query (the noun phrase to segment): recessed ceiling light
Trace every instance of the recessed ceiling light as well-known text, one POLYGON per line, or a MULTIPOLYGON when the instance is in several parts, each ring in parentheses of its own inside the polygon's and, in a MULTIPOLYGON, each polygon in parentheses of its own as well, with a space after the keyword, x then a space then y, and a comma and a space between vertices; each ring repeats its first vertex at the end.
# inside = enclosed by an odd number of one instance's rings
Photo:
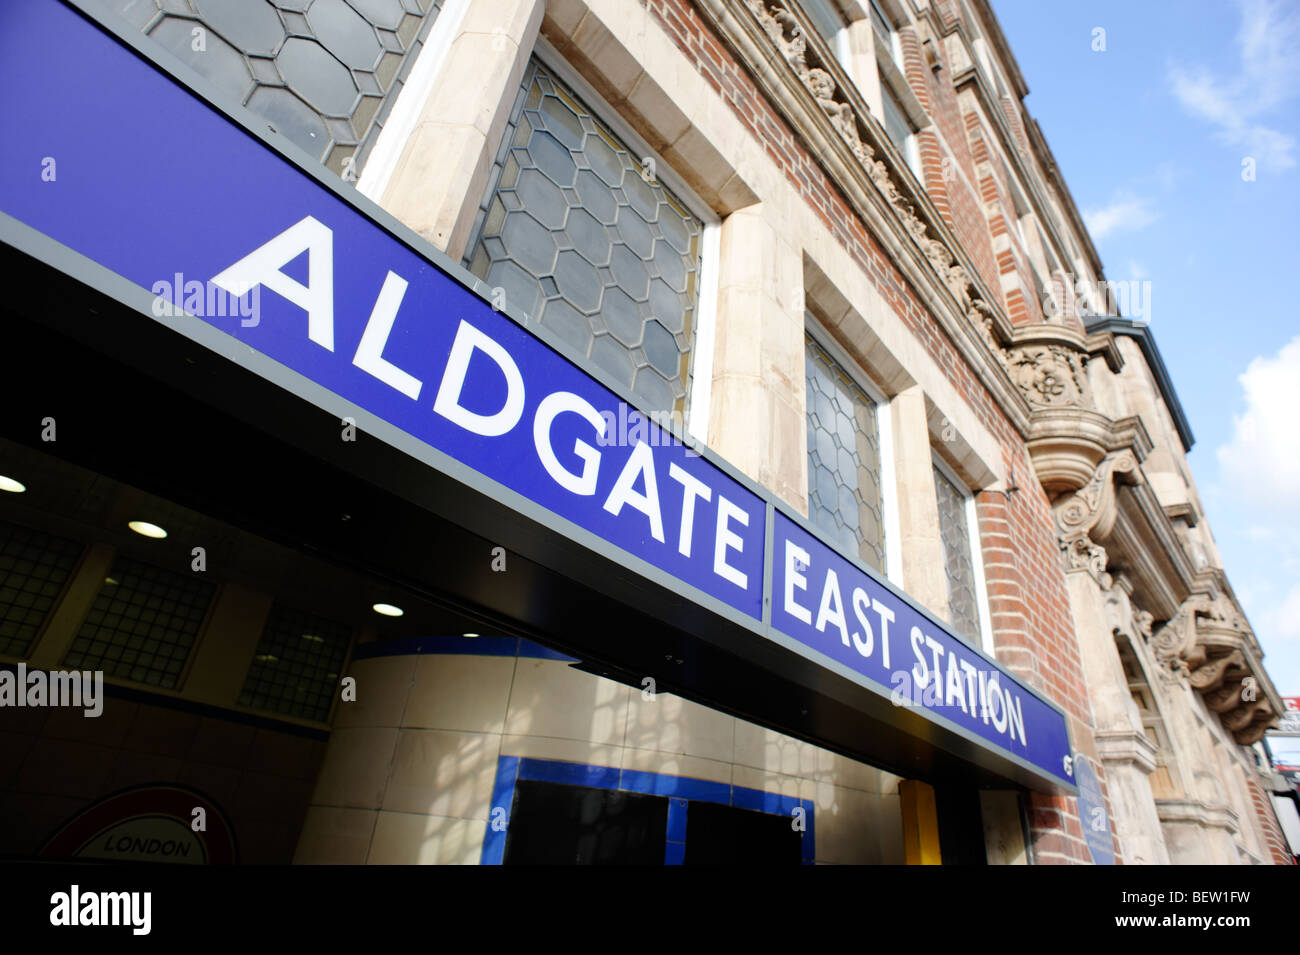
POLYGON ((128 522, 128 527, 137 533, 150 538, 157 539, 161 539, 167 537, 167 532, 162 528, 150 522, 136 520, 128 522))
POLYGON ((115 578, 111 576, 105 577, 104 583, 107 585, 116 586, 120 582, 115 578))
POLYGON ((371 607, 374 611, 382 615, 394 617, 401 617, 405 612, 399 607, 385 603, 376 603, 371 607))
POLYGON ((477 638, 481 635, 478 633, 470 632, 462 633, 463 638, 468 638, 472 639, 477 638))
POLYGON ((325 643, 324 638, 313 634, 302 634, 302 639, 308 641, 316 643, 325 643))
POLYGON ((12 478, 0 474, 0 491, 16 493, 21 493, 26 490, 26 486, 20 482, 12 478))

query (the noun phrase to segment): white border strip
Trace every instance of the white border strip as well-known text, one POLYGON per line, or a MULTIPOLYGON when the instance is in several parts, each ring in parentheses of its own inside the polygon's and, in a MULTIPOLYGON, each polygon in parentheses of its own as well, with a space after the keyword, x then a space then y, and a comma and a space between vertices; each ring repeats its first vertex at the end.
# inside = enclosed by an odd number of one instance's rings
POLYGON ((434 89, 472 0, 446 0, 443 5, 376 141, 357 184, 358 191, 371 200, 380 204, 405 146, 413 134, 424 105, 434 89))
POLYGON ((717 319, 718 292, 720 264, 720 224, 706 221, 702 237, 700 273, 691 372, 691 390, 688 401, 687 432, 703 445, 710 446, 708 431, 710 415, 717 319))

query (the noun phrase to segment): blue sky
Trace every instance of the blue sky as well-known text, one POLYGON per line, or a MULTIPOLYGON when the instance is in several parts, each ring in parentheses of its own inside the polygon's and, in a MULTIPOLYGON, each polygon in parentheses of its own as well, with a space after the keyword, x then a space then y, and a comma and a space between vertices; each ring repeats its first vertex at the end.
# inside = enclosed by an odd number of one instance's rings
POLYGON ((1149 320, 1197 441, 1189 459, 1225 568, 1267 655, 1266 665, 1282 695, 1300 695, 1300 352, 1300 225, 1300 0, 993 0, 993 5, 1030 90, 1025 104, 1041 126, 1079 209, 1084 213, 1110 280, 1143 279, 1152 282, 1149 320), (1093 50, 1096 27, 1104 30, 1104 51, 1093 50), (1243 179, 1246 157, 1254 159, 1254 181, 1243 179))

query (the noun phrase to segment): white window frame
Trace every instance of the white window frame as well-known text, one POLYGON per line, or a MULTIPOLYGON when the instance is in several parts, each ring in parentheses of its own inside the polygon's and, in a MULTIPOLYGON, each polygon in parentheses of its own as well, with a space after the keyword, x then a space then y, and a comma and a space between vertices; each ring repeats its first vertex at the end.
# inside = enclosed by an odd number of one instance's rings
POLYGON ((992 656, 994 652, 991 621, 986 582, 975 495, 964 480, 948 465, 932 447, 931 457, 935 467, 955 486, 964 499, 968 541, 976 594, 979 629, 979 646, 987 655, 992 656))
MULTIPOLYGON (((840 346, 822 323, 809 311, 805 311, 805 327, 809 333, 876 405, 876 419, 879 444, 879 482, 881 490, 886 578, 901 590, 903 586, 901 532, 893 448, 891 405, 890 399, 863 371, 857 362, 840 346)), ((806 447, 803 451, 806 469, 807 453, 806 447)), ((805 382, 805 403, 808 388, 805 382)))
POLYGON ((909 131, 904 141, 903 148, 904 158, 911 170, 919 177, 921 173, 918 139, 918 131, 910 114, 895 89, 886 70, 878 70, 881 89, 882 107, 881 123, 885 125, 885 118, 883 114, 884 100, 890 97, 903 117, 909 131))
POLYGON ((824 26, 835 20, 839 25, 830 38, 825 38, 831 47, 836 59, 851 79, 857 80, 852 73, 851 52, 847 30, 848 25, 842 12, 833 0, 799 0, 805 14, 815 21, 821 20, 824 26))
MULTIPOLYGON (((714 347, 716 334, 721 219, 675 171, 567 61, 545 37, 538 35, 534 47, 520 56, 538 58, 548 69, 555 73, 630 150, 654 161, 655 175, 702 223, 697 305, 684 421, 675 421, 676 427, 707 447, 714 347)), ((516 99, 512 95, 501 108, 512 109, 516 99)), ((480 196, 465 199, 478 204, 480 196)))
MULTIPOLYGON (((901 71, 903 62, 902 57, 901 42, 898 35, 898 26, 893 12, 889 9, 888 5, 877 0, 867 0, 868 6, 874 6, 886 23, 888 30, 888 44, 890 56, 897 68, 901 71)), ((872 21, 870 8, 865 12, 875 34, 875 28, 874 21, 872 21)))

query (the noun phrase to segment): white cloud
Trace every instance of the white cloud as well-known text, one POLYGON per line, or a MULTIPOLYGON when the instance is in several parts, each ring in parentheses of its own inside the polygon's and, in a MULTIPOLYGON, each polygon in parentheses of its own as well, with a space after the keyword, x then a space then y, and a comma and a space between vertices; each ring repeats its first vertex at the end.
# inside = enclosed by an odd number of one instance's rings
POLYGON ((1085 223, 1094 240, 1099 240, 1111 232, 1141 229, 1158 218, 1153 208, 1153 200, 1148 197, 1138 197, 1127 194, 1118 195, 1109 205, 1098 209, 1084 210, 1085 223))
POLYGON ((1296 427, 1297 411, 1300 407, 1300 336, 1287 343, 1274 357, 1255 357, 1238 380, 1243 388, 1246 406, 1244 413, 1234 417, 1234 429, 1231 439, 1215 451, 1224 484, 1240 499, 1264 508, 1275 509, 1275 515, 1300 523, 1300 435, 1296 427))
POLYGON ((1129 279, 1133 281, 1140 281, 1149 278, 1150 275, 1145 266, 1135 260, 1130 259, 1127 266, 1129 279))
POLYGON ((1300 86, 1300 8, 1286 6, 1276 0, 1240 0, 1242 20, 1236 41, 1240 62, 1236 76, 1218 77, 1202 67, 1187 68, 1171 62, 1167 72, 1173 95, 1189 113, 1214 125, 1216 140, 1253 158, 1262 165, 1285 169, 1294 165, 1295 138, 1263 123, 1259 119, 1294 96, 1300 86))
POLYGON ((1275 644, 1280 641, 1300 641, 1300 585, 1293 585, 1279 602, 1265 607, 1253 624, 1255 631, 1275 644))

